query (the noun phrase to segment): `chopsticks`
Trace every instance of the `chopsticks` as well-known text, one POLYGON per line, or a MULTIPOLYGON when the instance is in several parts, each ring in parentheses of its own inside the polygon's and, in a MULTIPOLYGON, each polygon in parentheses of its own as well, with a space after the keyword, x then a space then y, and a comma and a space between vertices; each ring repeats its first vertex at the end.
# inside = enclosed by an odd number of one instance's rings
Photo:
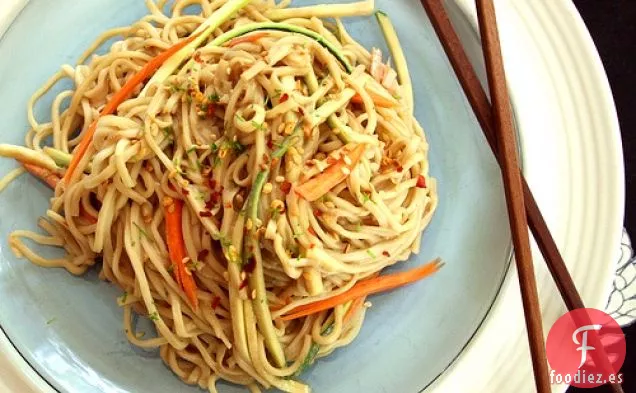
MULTIPOLYGON (((435 30, 456 74, 489 144, 499 163, 503 159, 495 133, 492 109, 489 100, 465 51, 447 15, 441 0, 421 0, 435 30)), ((531 231, 568 310, 583 309, 585 306, 563 259, 543 217, 536 201, 523 175, 521 175, 521 182, 527 220, 531 231)), ((598 358, 605 369, 609 368, 607 356, 601 343, 597 342, 598 336, 594 334, 590 335, 597 350, 593 352, 594 360, 598 358)), ((614 393, 624 393, 620 384, 610 384, 614 393)), ((582 324, 591 324, 588 317, 582 324)))
POLYGON ((476 0, 478 17, 487 72, 491 95, 494 131, 500 158, 499 162, 501 167, 517 268, 525 319, 531 354, 536 386, 539 393, 547 393, 551 391, 539 299, 532 259, 523 190, 516 149, 517 144, 501 51, 494 7, 492 0, 476 0))

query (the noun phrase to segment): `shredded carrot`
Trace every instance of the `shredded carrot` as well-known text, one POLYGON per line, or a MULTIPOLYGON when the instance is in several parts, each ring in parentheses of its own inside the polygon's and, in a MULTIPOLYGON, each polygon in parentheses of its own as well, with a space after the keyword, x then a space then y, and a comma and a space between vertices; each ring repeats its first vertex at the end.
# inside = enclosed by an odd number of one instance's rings
POLYGON ((363 144, 353 146, 351 145, 345 146, 345 157, 348 157, 350 163, 348 165, 344 157, 342 157, 334 162, 323 172, 315 176, 296 188, 296 192, 308 201, 313 201, 317 200, 327 193, 333 188, 346 179, 362 157, 366 146, 363 144))
POLYGON ((176 280, 183 290, 194 309, 198 309, 197 287, 193 277, 187 270, 184 260, 187 256, 182 228, 183 202, 179 200, 175 200, 167 196, 164 205, 164 209, 166 220, 166 235, 168 248, 171 261, 174 268, 174 272, 176 280))
MULTIPOLYGON (((396 106, 395 103, 379 95, 374 94, 370 92, 369 93, 375 105, 381 107, 388 108, 392 108, 396 106)), ((356 93, 350 101, 356 104, 362 104, 364 103, 361 95, 357 94, 356 93)))
POLYGON ((80 218, 81 218, 87 221, 92 224, 97 224, 98 222, 98 218, 94 216, 90 213, 80 204, 80 218))
POLYGON ((174 45, 148 62, 142 69, 126 82, 122 88, 116 93, 113 96, 103 109, 100 114, 91 124, 74 152, 73 156, 64 177, 65 181, 68 185, 73 173, 88 150, 91 144, 97 127, 97 123, 100 117, 114 114, 120 104, 131 97, 137 87, 154 74, 163 64, 167 60, 189 43, 197 36, 193 35, 174 45))
MULTIPOLYGON (((363 297, 357 298, 353 300, 343 319, 343 321, 346 325, 359 311, 363 306, 367 299, 367 295, 363 297)), ((376 273, 369 277, 372 279, 378 277, 379 273, 376 273)))
MULTIPOLYGON (((41 167, 37 165, 24 162, 17 160, 28 172, 47 184, 50 188, 54 189, 58 186, 56 185, 61 181, 61 177, 55 173, 45 168, 41 167)), ((92 215, 85 209, 80 204, 80 218, 85 220, 92 224, 96 224, 98 222, 97 218, 92 215)))
POLYGON ((261 38, 268 35, 268 33, 264 32, 257 32, 257 33, 241 36, 234 39, 233 39, 227 43, 227 47, 231 47, 230 48, 243 43, 248 43, 255 42, 261 38))
POLYGON ((61 179, 58 175, 45 168, 41 167, 37 165, 19 161, 24 168, 30 173, 45 183, 54 190, 61 179))
POLYGON ((296 308, 286 315, 280 318, 284 321, 293 320, 310 315, 333 308, 338 305, 343 304, 349 301, 371 295, 395 289, 415 282, 432 275, 438 271, 444 264, 438 259, 431 263, 403 272, 368 279, 357 283, 348 291, 336 296, 296 308))

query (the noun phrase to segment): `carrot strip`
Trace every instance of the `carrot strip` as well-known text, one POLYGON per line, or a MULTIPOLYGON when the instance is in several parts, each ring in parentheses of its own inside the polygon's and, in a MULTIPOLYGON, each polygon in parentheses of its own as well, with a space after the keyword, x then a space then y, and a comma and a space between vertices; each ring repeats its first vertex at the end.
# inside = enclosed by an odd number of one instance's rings
MULTIPOLYGON (((351 149, 350 145, 348 151, 345 155, 348 159, 349 165, 345 158, 341 158, 329 167, 323 172, 310 179, 303 184, 296 188, 296 192, 301 196, 310 202, 317 200, 327 193, 333 188, 346 179, 350 173, 355 167, 361 158, 365 150, 365 144, 360 144, 351 149)), ((347 146, 344 150, 347 151, 347 146)))
POLYGON ((198 308, 197 287, 192 274, 188 272, 184 260, 187 256, 182 228, 183 202, 179 200, 175 200, 167 196, 164 201, 164 208, 166 220, 166 234, 167 242, 170 258, 174 268, 174 272, 176 280, 183 290, 195 310, 198 308))
MULTIPOLYGON (((370 95, 375 105, 381 107, 388 108, 392 108, 396 106, 395 103, 379 95, 369 92, 370 95)), ((363 104, 364 102, 360 94, 355 94, 351 100, 352 103, 359 104, 363 104)))
MULTIPOLYGON (((353 300, 343 319, 343 323, 348 323, 359 311, 367 300, 367 296, 357 298, 353 300)), ((380 273, 375 273, 368 279, 373 279, 378 277, 380 273)))
POLYGON ((22 166, 30 173, 45 183, 54 190, 61 179, 58 175, 45 168, 43 168, 34 164, 19 161, 22 166))
POLYGON ((197 35, 193 35, 169 48, 149 61, 142 69, 126 82, 122 88, 116 93, 113 96, 103 109, 98 117, 92 122, 74 153, 63 180, 68 184, 79 163, 89 149, 94 136, 99 118, 105 116, 115 113, 119 105, 131 97, 137 87, 156 72, 160 68, 162 64, 194 39, 197 35))
POLYGON ((87 221, 92 224, 97 224, 98 222, 98 218, 89 213, 80 203, 80 218, 81 218, 87 221))
POLYGON ((265 36, 269 35, 268 34, 267 32, 259 32, 252 34, 238 37, 229 41, 227 45, 225 46, 230 47, 230 48, 243 43, 249 43, 254 42, 265 36))
MULTIPOLYGON (((41 167, 37 165, 24 162, 18 160, 23 167, 31 174, 48 185, 50 188, 55 189, 57 185, 61 180, 61 177, 55 173, 45 168, 41 167)), ((92 215, 87 211, 80 205, 80 218, 85 220, 92 224, 96 224, 98 222, 97 218, 92 215)))
POLYGON ((404 272, 402 272, 378 277, 365 280, 356 284, 348 291, 333 297, 295 308, 287 315, 280 317, 284 321, 288 321, 293 320, 327 310, 339 305, 355 299, 395 289, 415 282, 432 275, 438 271, 444 264, 438 259, 430 263, 404 272))

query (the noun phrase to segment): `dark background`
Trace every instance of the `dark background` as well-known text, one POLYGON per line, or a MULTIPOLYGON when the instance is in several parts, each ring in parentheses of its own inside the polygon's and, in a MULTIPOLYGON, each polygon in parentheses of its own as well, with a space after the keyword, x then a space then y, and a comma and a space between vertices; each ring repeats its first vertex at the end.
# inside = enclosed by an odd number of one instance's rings
MULTIPOLYGON (((635 96, 634 92, 636 88, 636 65, 633 61, 636 57, 636 0, 573 0, 576 5, 594 40, 603 62, 610 82, 616 103, 621 130, 625 157, 626 185, 626 208, 625 225, 629 233, 636 238, 636 208, 629 203, 636 194, 636 160, 630 154, 636 146, 636 104, 633 100, 635 96)), ((627 359, 622 370, 625 380, 623 386, 626 393, 636 393, 636 323, 631 326, 625 329, 628 349, 627 359)), ((595 389, 570 389, 568 393, 607 393, 612 392, 607 386, 595 389)))

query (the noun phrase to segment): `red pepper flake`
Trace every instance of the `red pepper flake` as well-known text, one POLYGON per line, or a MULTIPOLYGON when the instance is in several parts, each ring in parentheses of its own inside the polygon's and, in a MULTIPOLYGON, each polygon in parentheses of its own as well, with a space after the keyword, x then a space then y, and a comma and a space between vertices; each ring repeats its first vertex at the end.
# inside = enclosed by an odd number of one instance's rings
POLYGON ((279 103, 281 103, 281 104, 285 102, 289 99, 289 95, 287 93, 283 93, 280 98, 279 103))
POLYGON ((389 256, 390 258, 390 253, 388 251, 384 251, 383 250, 382 255, 388 258, 389 256))
POLYGON ((203 218, 209 218, 213 216, 212 212, 208 211, 201 211, 200 213, 199 211, 199 216, 203 218))
POLYGON ((208 181, 208 185, 212 190, 216 189, 217 182, 211 176, 208 181))
POLYGON ((301 116, 305 116, 305 112, 303 108, 301 107, 299 107, 298 110, 301 116))
POLYGON ((216 310, 220 304, 221 300, 221 298, 217 296, 215 296, 212 301, 211 304, 211 308, 214 310, 216 310))
POLYGON ((416 187, 419 188, 423 188, 421 189, 427 188, 426 180, 424 176, 420 175, 419 175, 417 180, 416 187))
POLYGON ((314 229, 312 228, 314 227, 309 227, 308 231, 311 235, 316 236, 317 236, 317 235, 314 229))
POLYGON ((210 201, 213 205, 217 205, 220 202, 221 198, 221 193, 219 192, 213 192, 210 197, 210 201))
POLYGON ((292 185, 290 182, 286 181, 281 184, 281 191, 285 194, 289 194, 290 190, 291 192, 292 185))
POLYGON ((333 165, 339 161, 333 157, 332 158, 331 156, 327 158, 327 164, 332 165, 333 165))
POLYGON ((248 283, 248 280, 246 279, 242 281, 239 287, 239 291, 240 290, 244 288, 247 287, 248 283))
POLYGON ((198 253, 197 258, 198 261, 203 261, 209 255, 210 251, 206 249, 203 249, 198 253))
POLYGON ((256 267, 256 261, 254 257, 251 257, 248 262, 244 265, 243 270, 244 271, 249 274, 253 273, 256 267))
POLYGON ((309 160, 311 161, 307 161, 305 165, 310 168, 315 166, 315 162, 314 164, 313 160, 309 160))
POLYGON ((194 55, 194 60, 198 63, 203 63, 203 62, 200 56, 201 56, 200 52, 196 52, 194 55))
POLYGON ((315 217, 321 217, 323 214, 321 210, 317 209, 313 211, 313 213, 315 217))
POLYGON ((230 202, 227 203, 223 206, 227 209, 232 209, 233 207, 232 203, 230 202))
POLYGON ((400 173, 401 173, 405 170, 404 169, 402 166, 398 166, 397 168, 397 172, 400 173))
POLYGON ((214 115, 216 107, 213 103, 209 103, 207 106, 207 114, 210 118, 211 117, 214 115))
POLYGON ((309 246, 309 248, 310 250, 315 248, 317 246, 315 244, 311 243, 309 246))
POLYGON ((270 150, 273 149, 273 143, 272 139, 269 139, 267 142, 267 146, 270 150))
POLYGON ((185 188, 184 188, 181 190, 183 195, 186 196, 190 195, 189 194, 189 190, 185 188))

